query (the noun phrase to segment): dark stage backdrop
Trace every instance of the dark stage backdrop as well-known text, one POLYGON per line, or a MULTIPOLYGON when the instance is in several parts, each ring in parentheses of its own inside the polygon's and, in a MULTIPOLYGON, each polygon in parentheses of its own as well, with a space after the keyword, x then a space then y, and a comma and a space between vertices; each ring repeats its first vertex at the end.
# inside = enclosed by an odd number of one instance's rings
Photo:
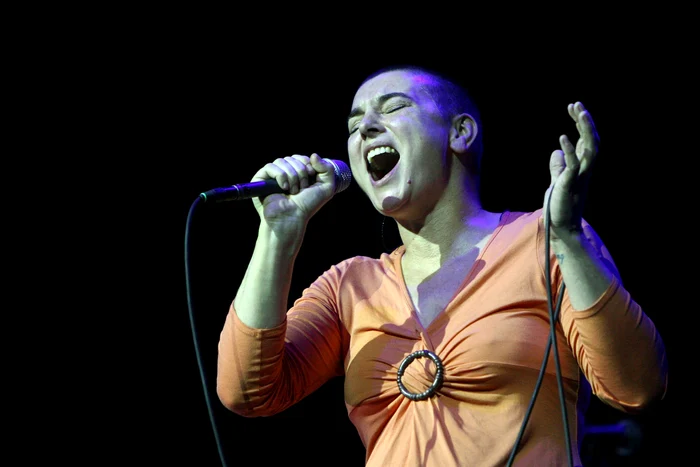
MULTIPOLYGON (((674 176, 672 143, 679 99, 673 78, 679 69, 678 57, 643 39, 605 43, 586 53, 567 45, 509 42, 508 47, 458 54, 364 49, 344 43, 327 47, 305 44, 281 50, 229 50, 221 45, 209 49, 205 40, 152 41, 123 68, 116 70, 124 86, 114 90, 133 109, 119 127, 125 137, 118 141, 135 156, 132 170, 144 200, 129 221, 139 233, 143 260, 130 265, 133 273, 146 276, 147 299, 138 303, 146 312, 133 322, 143 340, 124 385, 134 410, 120 446, 139 446, 142 465, 165 465, 176 459, 184 465, 218 466, 218 453, 204 392, 211 398, 213 413, 228 465, 249 465, 251 457, 266 465, 282 461, 305 466, 362 465, 365 453, 354 427, 349 423, 343 402, 342 379, 332 381, 287 412, 265 419, 246 419, 225 410, 215 397, 215 374, 218 334, 251 254, 257 227, 257 216, 249 200, 200 206, 189 220, 190 296, 186 294, 184 259, 186 226, 191 205, 202 191, 248 181, 259 167, 277 157, 318 152, 321 156, 346 160, 346 118, 358 80, 378 67, 403 62, 442 66, 467 83, 481 108, 485 147, 483 192, 485 207, 494 210, 533 210, 540 207, 549 182, 548 161, 560 134, 576 135, 565 106, 580 99, 593 114, 602 141, 592 180, 585 217, 597 229, 615 258, 627 287, 656 323, 667 343, 671 369, 671 389, 667 399, 657 408, 633 419, 643 430, 643 458, 648 461, 672 450, 680 451, 676 421, 679 396, 674 381, 680 361, 675 317, 681 308, 673 292, 675 275, 667 271, 666 243, 672 241, 674 176), (206 385, 201 381, 189 312, 193 314, 206 385)), ((377 256, 384 250, 380 218, 355 184, 332 199, 312 220, 297 262, 290 300, 329 266, 351 255, 377 256)), ((611 425, 627 417, 592 402, 590 423, 611 425)), ((600 445, 595 458, 613 449, 600 445)), ((385 241, 396 242, 389 228, 385 241)))

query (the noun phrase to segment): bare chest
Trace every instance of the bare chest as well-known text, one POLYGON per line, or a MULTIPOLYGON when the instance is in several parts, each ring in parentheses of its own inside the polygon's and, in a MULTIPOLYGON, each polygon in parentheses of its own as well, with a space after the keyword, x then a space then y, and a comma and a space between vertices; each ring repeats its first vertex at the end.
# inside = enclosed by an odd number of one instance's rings
POLYGON ((427 291, 425 290, 419 291, 417 287, 408 287, 408 291, 416 314, 419 320, 424 327, 428 327, 438 316, 446 308, 454 294, 443 291, 427 291))
POLYGON ((404 280, 416 314, 422 325, 427 328, 445 309, 463 287, 474 264, 474 258, 454 264, 446 265, 430 274, 424 275, 409 274, 404 280))
POLYGON ((407 261, 405 255, 402 259, 402 270, 405 284, 416 314, 422 325, 427 328, 445 309, 465 285, 490 237, 490 233, 463 253, 452 256, 447 256, 444 262, 426 266, 424 261, 407 261))

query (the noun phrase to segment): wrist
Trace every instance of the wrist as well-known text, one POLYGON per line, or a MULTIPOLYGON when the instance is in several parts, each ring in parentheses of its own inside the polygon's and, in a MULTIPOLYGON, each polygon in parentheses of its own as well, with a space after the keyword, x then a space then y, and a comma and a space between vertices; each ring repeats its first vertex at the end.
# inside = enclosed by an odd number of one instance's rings
POLYGON ((266 252, 271 256, 288 259, 294 259, 301 248, 305 232, 305 226, 280 226, 278 225, 272 226, 264 222, 259 225, 257 240, 257 244, 263 247, 266 252))
POLYGON ((572 228, 572 229, 563 228, 557 229, 552 228, 550 232, 550 244, 554 251, 572 250, 579 250, 586 247, 587 239, 580 228, 576 229, 572 228))

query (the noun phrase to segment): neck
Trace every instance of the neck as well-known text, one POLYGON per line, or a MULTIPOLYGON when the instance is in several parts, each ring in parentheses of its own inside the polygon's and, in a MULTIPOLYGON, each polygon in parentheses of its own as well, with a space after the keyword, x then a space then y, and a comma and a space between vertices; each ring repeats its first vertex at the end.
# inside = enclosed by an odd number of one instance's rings
POLYGON ((417 230, 412 228, 407 228, 399 224, 399 231, 402 241, 406 248, 406 256, 414 260, 421 260, 433 261, 437 259, 459 256, 469 251, 493 230, 492 219, 494 214, 479 209, 453 216, 446 216, 434 211, 417 230))
POLYGON ((404 217, 395 217, 402 242, 406 249, 402 259, 405 265, 412 265, 422 270, 439 267, 447 261, 463 256, 482 244, 498 225, 500 214, 486 211, 482 208, 478 188, 478 175, 471 174, 462 164, 455 162, 451 167, 447 182, 439 193, 432 192, 438 196, 431 200, 429 196, 422 197, 425 203, 416 203, 417 209, 405 213, 404 217))
POLYGON ((425 216, 419 219, 397 221, 399 233, 406 250, 404 257, 405 261, 414 262, 420 262, 426 265, 431 264, 437 267, 449 259, 464 255, 478 245, 491 233, 498 223, 499 214, 485 211, 481 206, 478 196, 466 189, 447 190, 441 198, 425 216))

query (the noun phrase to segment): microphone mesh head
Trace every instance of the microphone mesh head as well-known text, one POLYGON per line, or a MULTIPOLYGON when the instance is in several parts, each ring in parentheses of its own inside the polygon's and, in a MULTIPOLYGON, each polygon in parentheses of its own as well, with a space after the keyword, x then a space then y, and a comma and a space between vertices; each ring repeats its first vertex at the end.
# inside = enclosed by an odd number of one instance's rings
POLYGON ((351 170, 347 164, 339 160, 325 159, 329 162, 334 166, 335 177, 336 181, 336 187, 335 192, 338 193, 348 188, 351 183, 352 179, 352 174, 351 170))

